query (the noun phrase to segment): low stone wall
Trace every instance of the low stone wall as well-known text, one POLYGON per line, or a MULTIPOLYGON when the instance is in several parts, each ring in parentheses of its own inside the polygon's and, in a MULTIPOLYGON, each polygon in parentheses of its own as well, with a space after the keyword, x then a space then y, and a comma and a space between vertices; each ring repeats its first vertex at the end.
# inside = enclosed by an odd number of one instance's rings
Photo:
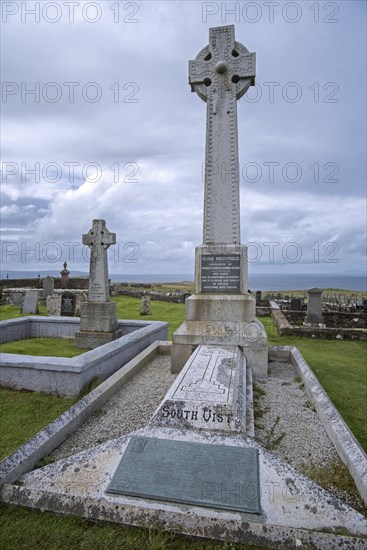
POLYGON ((303 312, 282 311, 275 302, 270 302, 271 314, 280 336, 298 336, 322 339, 358 339, 367 340, 366 314, 351 314, 335 312, 325 313, 324 320, 326 321, 325 324, 337 322, 337 316, 341 315, 341 322, 346 322, 347 327, 319 326, 305 326, 301 325, 305 316, 303 312), (292 323, 300 323, 298 326, 292 323), (348 328, 354 325, 354 328, 348 328))
MULTIPOLYGON (((13 294, 18 295, 19 293, 22 297, 23 302, 26 292, 30 290, 29 288, 9 288, 3 289, 2 296, 2 305, 21 305, 19 304, 13 304, 13 294)), ((87 293, 84 289, 55 289, 53 294, 57 294, 61 295, 64 292, 68 292, 79 295, 84 299, 86 299, 87 293)), ((41 303, 43 299, 43 288, 39 289, 34 289, 38 291, 38 298, 41 303)))
POLYGON ((145 288, 119 288, 118 290, 114 290, 112 286, 112 295, 117 295, 119 296, 124 295, 139 298, 143 296, 148 296, 154 301, 161 301, 175 303, 185 303, 186 298, 191 295, 190 293, 178 292, 173 293, 167 292, 163 292, 148 290, 143 289, 145 288))
MULTIPOLYGON (((327 328, 346 328, 353 329, 358 328, 367 329, 367 314, 363 313, 348 313, 342 312, 330 311, 328 312, 323 312, 323 316, 324 322, 327 328)), ((301 325, 305 322, 306 312, 283 310, 281 311, 291 325, 301 325)))
MULTIPOLYGON (((115 372, 156 340, 166 340, 168 323, 156 321, 119 321, 118 325, 123 332, 123 336, 109 343, 70 359, 59 357, 46 357, 1 353, 0 386, 49 393, 70 397, 78 395, 93 378, 99 377, 103 380, 115 372)), ((0 339, 1 343, 27 338, 48 337, 73 338, 76 332, 80 330, 80 319, 67 317, 36 317, 31 316, 0 322, 0 339)))
MULTIPOLYGON (((3 291, 10 288, 16 289, 27 288, 37 288, 42 290, 42 284, 43 278, 26 278, 22 279, 0 279, 0 287, 3 287, 3 291)), ((70 277, 68 283, 67 289, 81 289, 86 290, 88 289, 89 281, 88 277, 70 277)), ((61 277, 54 277, 54 288, 57 289, 61 288, 61 277)))

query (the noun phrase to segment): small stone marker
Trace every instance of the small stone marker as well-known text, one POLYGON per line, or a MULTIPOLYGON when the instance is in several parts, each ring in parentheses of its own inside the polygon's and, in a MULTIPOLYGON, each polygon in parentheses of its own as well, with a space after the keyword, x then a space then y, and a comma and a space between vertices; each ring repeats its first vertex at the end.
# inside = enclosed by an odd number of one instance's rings
POLYGON ((302 307, 303 299, 301 298, 291 298, 290 309, 293 311, 301 311, 302 307))
POLYGON ((107 250, 111 244, 116 244, 116 234, 111 232, 107 229, 105 220, 101 219, 95 219, 92 223, 92 227, 87 234, 83 235, 82 242, 90 248, 90 264, 89 279, 88 302, 81 304, 80 312, 80 331, 75 334, 75 344, 79 347, 92 349, 109 342, 121 336, 121 332, 118 328, 118 324, 116 314, 116 304, 109 301, 109 285, 107 255, 107 250))
POLYGON ((60 316, 61 314, 61 294, 55 294, 53 295, 48 297, 46 301, 47 312, 47 316, 60 316))
POLYGON ((52 296, 54 293, 54 280, 52 277, 48 276, 42 281, 43 287, 43 300, 47 300, 47 296, 52 296))
POLYGON ((27 314, 35 314, 39 312, 38 303, 38 290, 28 290, 25 295, 22 311, 22 313, 27 314))
POLYGON ((180 503, 227 510, 261 514, 258 453, 257 449, 172 440, 132 436, 107 491, 108 493, 180 503))
POLYGON ((151 301, 149 296, 142 296, 141 300, 140 313, 141 316, 146 315, 150 315, 152 314, 151 307, 151 301))
POLYGON ((12 305, 14 305, 18 306, 22 305, 23 301, 23 296, 21 293, 17 292, 16 292, 11 295, 12 305))
POLYGON ((70 292, 63 292, 61 295, 61 316, 71 316, 71 317, 75 315, 76 303, 76 295, 70 292))
POLYGON ((246 432, 246 360, 240 349, 235 346, 230 347, 206 346, 202 345, 197 348, 188 361, 169 390, 152 419, 151 424, 156 426, 177 427, 188 429, 198 429, 217 430, 225 432, 246 432))
POLYGON ((322 311, 322 294, 323 290, 319 288, 315 287, 307 290, 308 295, 307 312, 305 322, 313 324, 324 324, 323 318, 322 311))

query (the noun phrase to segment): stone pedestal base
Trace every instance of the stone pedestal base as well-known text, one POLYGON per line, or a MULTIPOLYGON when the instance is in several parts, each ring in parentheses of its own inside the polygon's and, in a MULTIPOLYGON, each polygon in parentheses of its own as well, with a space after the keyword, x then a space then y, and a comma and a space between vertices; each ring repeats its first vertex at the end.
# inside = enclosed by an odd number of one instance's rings
POLYGON ((122 335, 122 330, 116 330, 112 332, 100 332, 96 331, 94 332, 90 331, 78 332, 75 333, 75 345, 80 348, 93 349, 100 346, 110 342, 121 337, 122 335))
POLYGON ((173 335, 172 339, 173 343, 171 358, 171 371, 175 373, 180 372, 184 365, 198 345, 234 345, 240 347, 247 360, 247 365, 253 369, 254 376, 263 378, 267 376, 268 362, 268 348, 266 332, 261 322, 255 318, 256 306, 256 301, 250 294, 216 295, 203 294, 190 296, 186 301, 186 320, 173 335))
POLYGON ((80 331, 75 334, 75 343, 76 347, 93 349, 104 344, 119 338, 122 334, 118 328, 118 324, 116 314, 116 304, 112 302, 86 302, 81 305, 81 310, 80 331))

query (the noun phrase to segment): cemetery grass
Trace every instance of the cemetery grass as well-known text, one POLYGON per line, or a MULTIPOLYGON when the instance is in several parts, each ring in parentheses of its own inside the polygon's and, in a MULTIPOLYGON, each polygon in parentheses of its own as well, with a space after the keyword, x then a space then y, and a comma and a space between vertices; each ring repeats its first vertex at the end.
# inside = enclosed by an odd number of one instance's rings
POLYGON ((70 399, 28 391, 0 388, 0 400, 1 404, 0 413, 1 430, 0 447, 0 460, 6 457, 47 425, 74 404, 77 399, 70 399))
MULTIPOLYGON (((0 307, 0 321, 27 316, 29 316, 29 314, 25 314, 21 313, 21 307, 19 306, 7 305, 3 305, 1 306, 0 307)), ((39 315, 47 316, 46 315, 46 306, 42 305, 39 305, 39 315)))
POLYGON ((111 301, 116 302, 117 318, 122 320, 126 319, 148 321, 164 321, 169 323, 168 328, 168 339, 172 340, 172 335, 184 321, 185 317, 185 305, 181 304, 159 301, 151 301, 151 305, 152 315, 144 316, 140 316, 140 299, 127 296, 119 296, 115 297, 111 297, 111 301))
POLYGON ((9 550, 88 550, 92 548, 96 550, 108 549, 113 550, 256 550, 257 547, 218 542, 192 538, 149 529, 124 527, 124 526, 96 523, 77 517, 62 517, 46 512, 40 512, 14 508, 0 504, 0 512, 1 548, 9 550))
POLYGON ((0 352, 5 353, 9 353, 29 355, 40 356, 46 356, 70 358, 74 357, 83 353, 87 350, 79 348, 75 345, 73 340, 57 338, 31 338, 22 340, 21 340, 0 344, 0 352))
POLYGON ((267 333, 270 345, 293 345, 298 348, 321 384, 345 421, 363 448, 367 452, 366 397, 367 393, 367 367, 366 362, 367 342, 358 340, 326 340, 286 336, 280 338, 271 317, 259 317, 264 325, 267 333))

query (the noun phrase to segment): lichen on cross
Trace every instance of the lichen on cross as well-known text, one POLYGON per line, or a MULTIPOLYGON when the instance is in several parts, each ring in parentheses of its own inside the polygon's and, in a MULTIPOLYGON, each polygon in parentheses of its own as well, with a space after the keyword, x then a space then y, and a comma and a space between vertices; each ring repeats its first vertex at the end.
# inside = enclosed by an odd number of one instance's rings
POLYGON ((107 229, 105 220, 101 219, 95 219, 92 223, 92 227, 87 234, 82 235, 82 243, 90 248, 90 263, 89 282, 88 301, 93 302, 105 302, 109 301, 109 284, 107 258, 107 249, 112 245, 116 243, 116 234, 111 232, 107 229))

